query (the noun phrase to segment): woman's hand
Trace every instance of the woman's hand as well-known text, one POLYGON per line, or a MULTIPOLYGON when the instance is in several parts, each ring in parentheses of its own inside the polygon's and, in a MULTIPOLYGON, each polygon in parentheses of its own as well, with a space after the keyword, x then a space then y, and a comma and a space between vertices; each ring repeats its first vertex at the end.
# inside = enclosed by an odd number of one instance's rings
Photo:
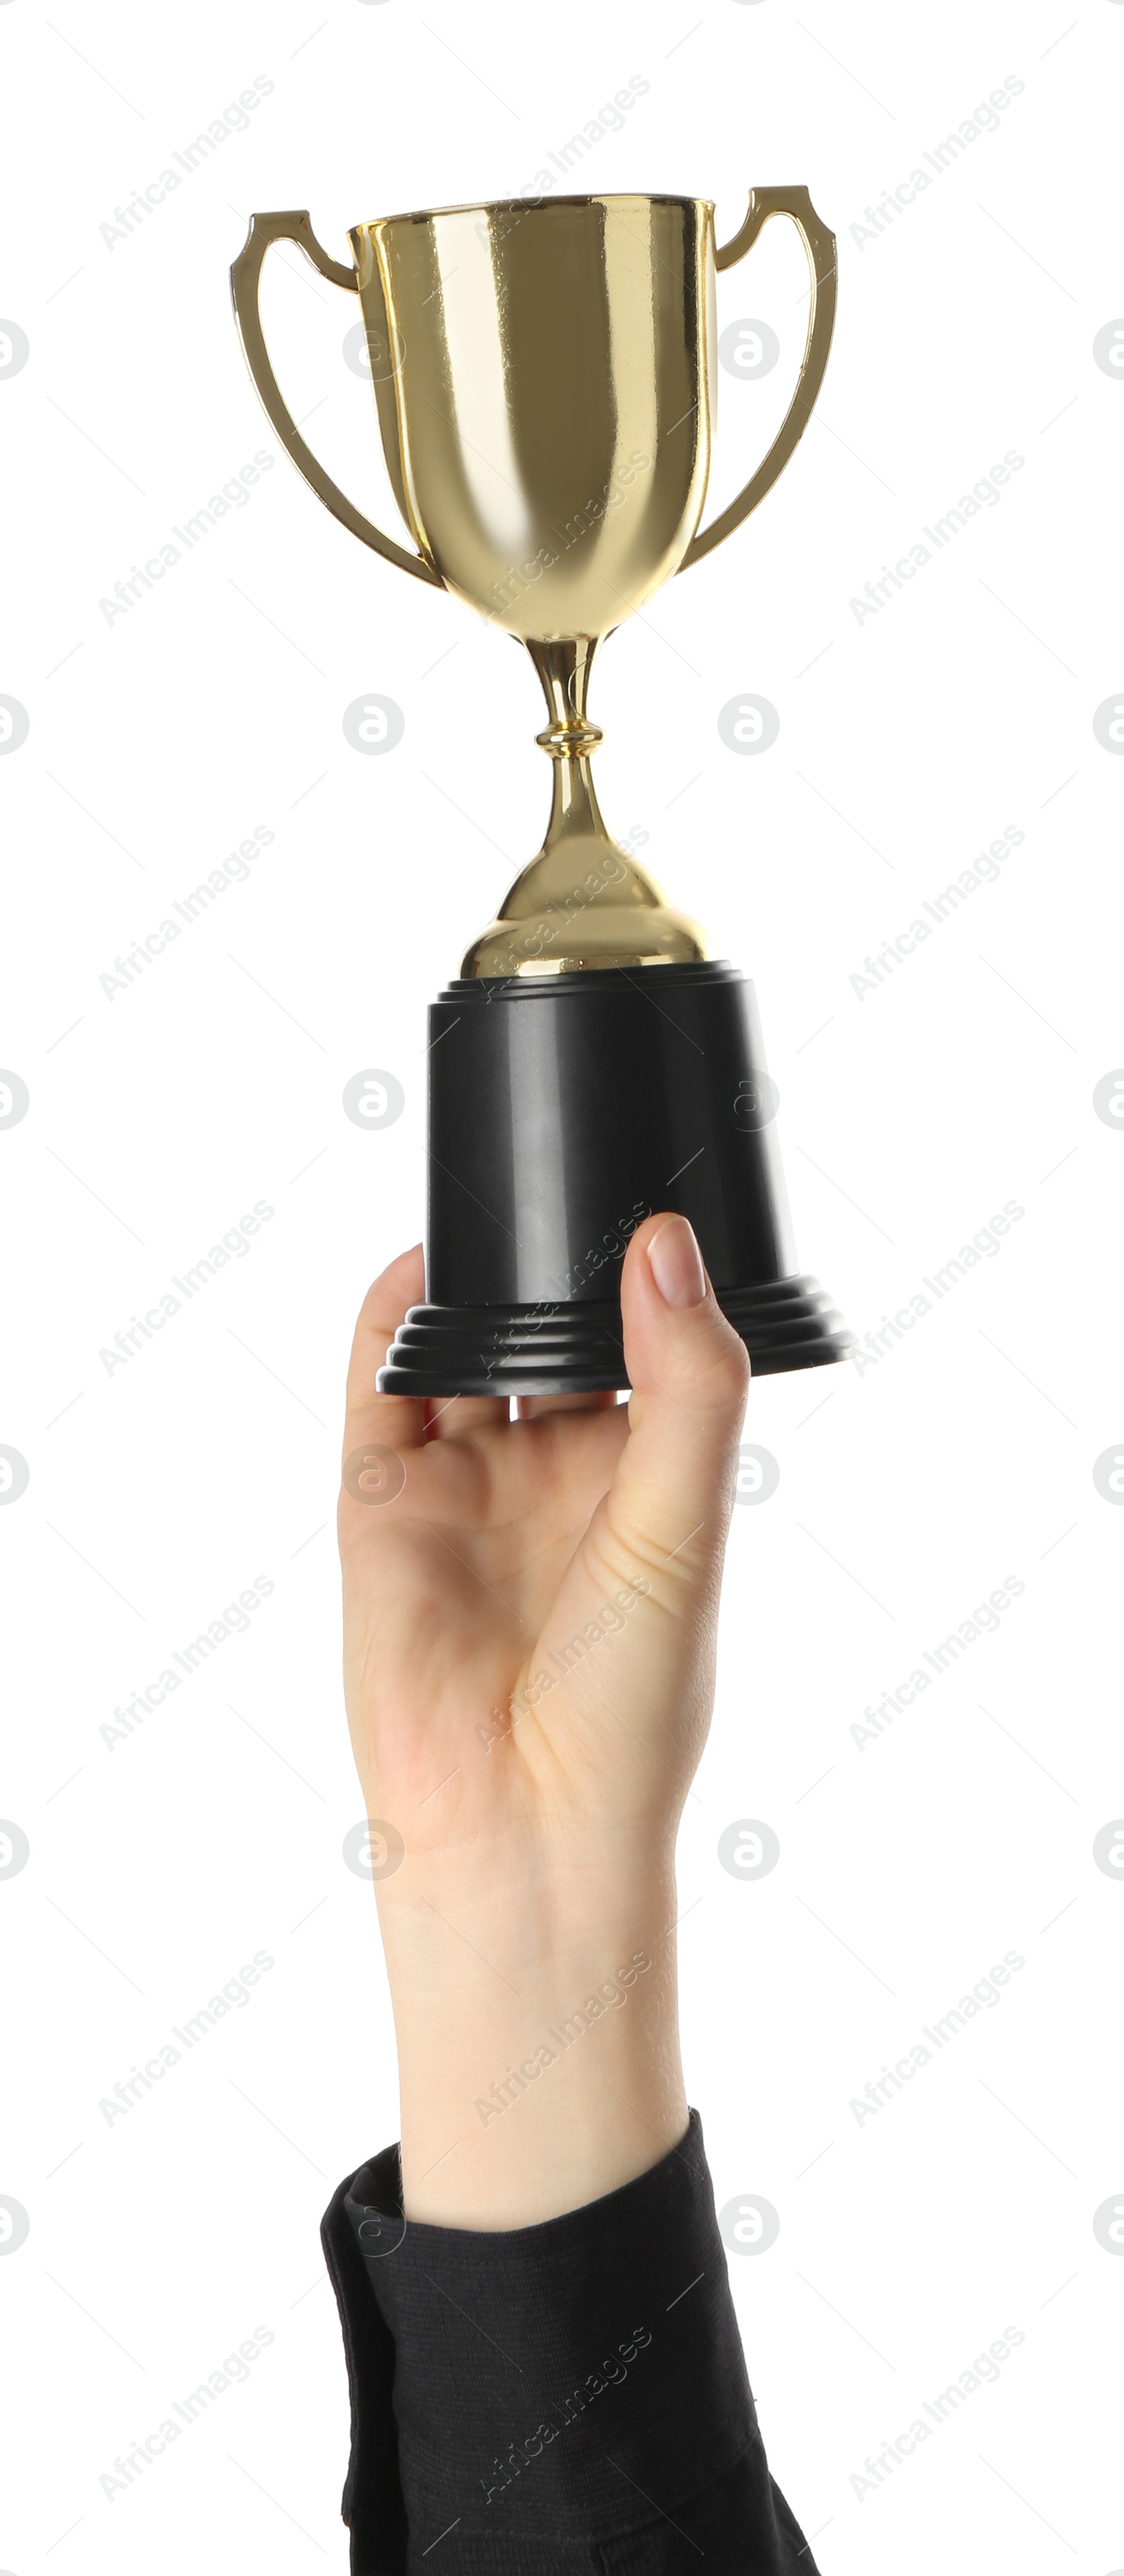
POLYGON ((749 1368, 743 1344, 719 1312, 685 1219, 655 1216, 630 1243, 621 1277, 625 1346, 633 1391, 627 1410, 608 1397, 523 1400, 512 1423, 505 1400, 455 1399, 443 1404, 373 1393, 374 1377, 406 1308, 424 1295, 420 1249, 399 1258, 368 1293, 357 1329, 349 1382, 339 1526, 344 1579, 345 1684, 352 1743, 370 1817, 400 1836, 406 1855, 377 1885, 396 2023, 402 2092, 402 2156, 407 2215, 442 2223, 496 2228, 526 2224, 599 2195, 658 2161, 687 2127, 676 2023, 673 1859, 676 1825, 710 1722, 718 1593, 749 1368))

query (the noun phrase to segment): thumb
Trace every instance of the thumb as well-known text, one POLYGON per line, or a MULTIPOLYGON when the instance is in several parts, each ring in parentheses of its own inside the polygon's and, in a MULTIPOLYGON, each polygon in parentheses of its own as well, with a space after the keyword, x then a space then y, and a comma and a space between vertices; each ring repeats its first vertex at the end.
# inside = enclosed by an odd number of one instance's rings
POLYGON ((625 1354, 632 1390, 629 1406, 630 1435, 618 1463, 606 1504, 607 1519, 621 1541, 657 1573, 664 1567, 692 1578, 721 1559, 732 1505, 735 1459, 750 1376, 749 1352, 718 1306, 690 1223, 681 1215, 665 1214, 648 1218, 629 1244, 620 1282, 625 1354))

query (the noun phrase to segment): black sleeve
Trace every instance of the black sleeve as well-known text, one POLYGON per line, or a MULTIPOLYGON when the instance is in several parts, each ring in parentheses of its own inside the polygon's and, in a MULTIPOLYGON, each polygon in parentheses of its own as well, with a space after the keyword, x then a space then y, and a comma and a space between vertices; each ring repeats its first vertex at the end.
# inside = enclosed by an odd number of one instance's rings
POLYGON ((498 2233, 447 2229, 404 2221, 397 2148, 387 2149, 340 2186, 323 2221, 323 2243, 340 2310, 351 2390, 351 2458, 342 2511, 351 2533, 351 2576, 683 2576, 704 2558, 708 2576, 817 2576, 810 2550, 768 2469, 744 2364, 697 2112, 680 2147, 639 2179, 593 2203, 533 2227, 498 2233))

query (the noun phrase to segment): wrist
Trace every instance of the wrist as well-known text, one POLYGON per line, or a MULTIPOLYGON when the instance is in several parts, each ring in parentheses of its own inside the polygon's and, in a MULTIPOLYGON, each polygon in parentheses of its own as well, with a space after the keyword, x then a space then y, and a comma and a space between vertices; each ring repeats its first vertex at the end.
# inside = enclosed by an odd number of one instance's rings
POLYGON ((398 2039, 406 2216, 436 2224, 500 2228, 528 2225, 600 2196, 647 2169, 684 2135, 687 2113, 679 2055, 672 1872, 608 1872, 589 1854, 560 1871, 540 1852, 482 1874, 476 1853, 470 1879, 453 1852, 404 1869, 379 1888, 380 1915, 398 2039))

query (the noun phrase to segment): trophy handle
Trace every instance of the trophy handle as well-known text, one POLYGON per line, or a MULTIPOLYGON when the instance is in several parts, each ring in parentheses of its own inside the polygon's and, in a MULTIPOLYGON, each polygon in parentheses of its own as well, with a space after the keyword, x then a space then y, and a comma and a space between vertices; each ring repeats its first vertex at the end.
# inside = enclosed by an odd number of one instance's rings
POLYGON ((732 241, 716 252, 716 267, 721 270, 735 264, 752 248, 765 224, 776 214, 789 215, 799 232, 808 261, 811 284, 809 321, 805 349, 794 397, 776 438, 749 482, 710 527, 694 536, 677 570, 683 571, 725 539, 754 509, 774 483, 791 456, 805 428, 821 386, 833 333, 837 286, 835 237, 816 215, 806 187, 794 186, 751 190, 746 220, 732 241))
POLYGON ((354 534, 390 562, 436 586, 444 587, 439 573, 421 555, 415 555, 379 530, 337 486, 302 438, 286 407, 266 348, 259 307, 260 274, 270 244, 284 238, 292 239, 322 276, 335 285, 358 292, 356 270, 333 260, 314 236, 307 210, 252 215, 247 241, 229 271, 234 312, 249 369, 269 419, 296 466, 323 504, 354 534))

